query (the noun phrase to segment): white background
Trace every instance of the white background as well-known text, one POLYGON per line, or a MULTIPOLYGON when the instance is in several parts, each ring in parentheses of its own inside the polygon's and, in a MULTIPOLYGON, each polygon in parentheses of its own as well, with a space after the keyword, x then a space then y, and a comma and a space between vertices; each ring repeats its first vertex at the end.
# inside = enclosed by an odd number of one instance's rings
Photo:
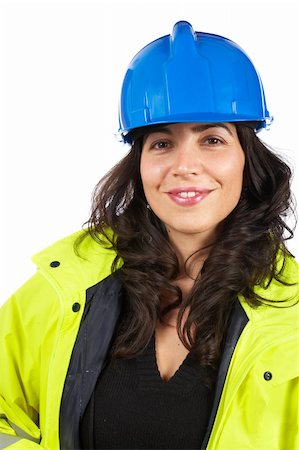
MULTIPOLYGON (((30 259, 32 255, 54 241, 79 229, 88 218, 92 190, 99 179, 127 150, 113 137, 118 127, 118 101, 121 84, 126 68, 131 59, 144 45, 161 36, 170 33, 175 22, 179 20, 189 20, 196 31, 203 31, 223 35, 237 42, 250 56, 261 75, 264 84, 269 111, 276 117, 270 131, 263 131, 260 135, 263 140, 286 156, 292 167, 299 165, 298 62, 299 48, 298 1, 244 0, 233 1, 151 0, 45 1, 0 1, 0 110, 1 116, 0 143, 1 149, 0 172, 1 214, 0 304, 36 270, 30 259)), ((288 247, 298 256, 298 230, 288 247)), ((293 182, 293 191, 299 193, 297 173, 293 182)))

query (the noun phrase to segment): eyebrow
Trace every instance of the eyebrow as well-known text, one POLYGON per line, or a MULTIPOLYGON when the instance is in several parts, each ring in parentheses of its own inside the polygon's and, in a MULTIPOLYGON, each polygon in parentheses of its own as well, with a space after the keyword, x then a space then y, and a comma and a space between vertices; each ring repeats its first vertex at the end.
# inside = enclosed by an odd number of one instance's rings
POLYGON ((233 135, 233 134, 229 127, 223 123, 206 123, 202 124, 198 124, 190 129, 195 133, 198 132, 205 131, 206 129, 213 128, 224 128, 232 137, 233 135))
MULTIPOLYGON (((192 127, 191 126, 191 131, 195 133, 201 132, 211 128, 222 128, 226 130, 231 136, 233 136, 232 131, 223 123, 199 123, 192 127)), ((152 129, 150 133, 147 133, 144 137, 145 141, 147 139, 150 134, 162 132, 163 133, 171 135, 173 134, 171 130, 171 129, 166 126, 157 126, 156 128, 152 129)))

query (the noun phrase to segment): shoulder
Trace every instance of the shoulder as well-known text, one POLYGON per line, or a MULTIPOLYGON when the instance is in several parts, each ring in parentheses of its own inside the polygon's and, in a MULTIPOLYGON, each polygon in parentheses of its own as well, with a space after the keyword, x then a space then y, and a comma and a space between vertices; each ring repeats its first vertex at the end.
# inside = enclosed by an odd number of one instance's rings
POLYGON ((95 241, 86 230, 80 230, 54 243, 45 249, 33 256, 32 260, 36 264, 39 271, 50 281, 61 289, 73 290, 73 288, 86 290, 89 287, 100 281, 111 273, 111 265, 115 258, 116 254, 107 240, 102 239, 102 243, 95 241))
POLYGON ((37 268, 36 274, 32 277, 19 288, 3 306, 3 313, 10 311, 10 314, 15 315, 17 310, 22 310, 22 315, 27 317, 42 316, 46 317, 53 312, 52 310, 63 312, 68 302, 73 302, 79 298, 84 299, 86 290, 111 274, 111 265, 115 257, 115 252, 108 247, 105 243, 101 245, 94 240, 85 230, 80 230, 52 244, 32 257, 32 261, 36 264, 37 268), (84 237, 77 251, 75 245, 78 239, 84 237))
POLYGON ((245 311, 250 321, 258 325, 276 325, 298 329, 299 319, 299 266, 296 260, 292 256, 287 256, 283 262, 279 254, 278 261, 281 270, 280 277, 281 282, 273 278, 270 283, 266 283, 262 286, 255 286, 256 293, 261 296, 264 300, 260 306, 253 308, 249 306, 244 297, 240 296, 240 300, 245 311))
MULTIPOLYGON (((52 244, 36 254, 32 258, 33 262, 39 267, 45 268, 50 263, 55 261, 59 263, 62 261, 66 261, 70 264, 77 264, 83 261, 93 261, 101 256, 115 257, 115 252, 111 250, 109 242, 103 238, 101 244, 95 241, 86 230, 80 230, 53 243, 52 244)), ((55 266, 58 267, 60 263, 55 266)), ((56 264, 52 264, 53 267, 56 264)))

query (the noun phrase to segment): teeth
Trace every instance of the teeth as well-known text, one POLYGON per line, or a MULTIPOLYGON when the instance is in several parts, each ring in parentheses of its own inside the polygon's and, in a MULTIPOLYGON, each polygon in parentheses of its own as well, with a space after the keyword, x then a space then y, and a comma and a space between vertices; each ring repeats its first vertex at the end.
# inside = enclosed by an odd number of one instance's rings
POLYGON ((194 191, 190 192, 192 191, 185 192, 187 191, 183 191, 177 194, 179 195, 179 196, 183 198, 188 198, 193 197, 198 193, 194 191))

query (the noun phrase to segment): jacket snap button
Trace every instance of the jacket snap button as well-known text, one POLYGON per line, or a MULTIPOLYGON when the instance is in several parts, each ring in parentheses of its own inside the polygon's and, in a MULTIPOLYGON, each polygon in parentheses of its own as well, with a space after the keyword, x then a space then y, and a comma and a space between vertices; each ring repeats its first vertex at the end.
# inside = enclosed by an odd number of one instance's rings
POLYGON ((80 310, 81 306, 79 303, 75 302, 72 306, 72 311, 74 312, 78 312, 80 310))
POLYGON ((272 373, 268 371, 264 373, 264 378, 266 381, 270 381, 272 378, 272 373))
POLYGON ((58 261, 52 261, 50 264, 51 267, 54 268, 58 267, 60 264, 60 262, 58 261))

